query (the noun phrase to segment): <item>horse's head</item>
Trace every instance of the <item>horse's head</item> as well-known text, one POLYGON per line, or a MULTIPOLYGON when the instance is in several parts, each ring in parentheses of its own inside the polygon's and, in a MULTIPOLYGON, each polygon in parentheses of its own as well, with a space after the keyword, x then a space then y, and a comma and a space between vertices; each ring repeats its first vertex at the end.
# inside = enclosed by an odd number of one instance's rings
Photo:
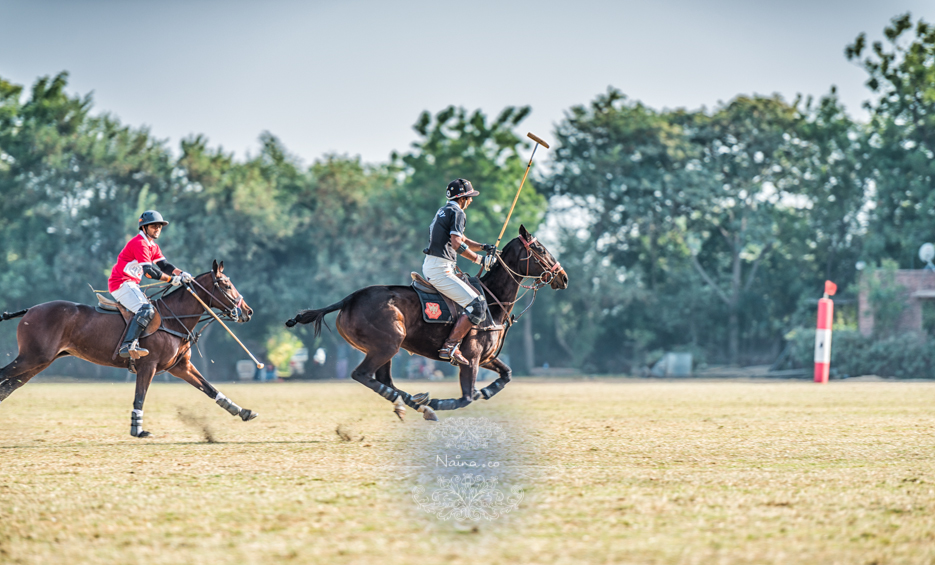
POLYGON ((519 237, 513 240, 505 246, 501 255, 501 260, 516 274, 532 278, 538 278, 542 285, 548 284, 555 290, 568 288, 568 278, 567 274, 560 264, 541 242, 540 242, 521 225, 519 231, 519 237))
POLYGON ((211 308, 217 308, 234 321, 244 323, 251 319, 253 311, 245 301, 243 297, 234 286, 230 278, 223 273, 224 268, 223 261, 219 264, 215 259, 211 271, 195 277, 195 291, 204 302, 211 308))

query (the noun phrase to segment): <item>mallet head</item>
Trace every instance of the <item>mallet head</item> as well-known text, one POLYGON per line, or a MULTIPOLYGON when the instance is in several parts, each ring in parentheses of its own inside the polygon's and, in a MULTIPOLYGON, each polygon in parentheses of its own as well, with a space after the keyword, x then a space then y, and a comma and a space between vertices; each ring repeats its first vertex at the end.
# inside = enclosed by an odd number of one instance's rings
POLYGON ((537 136, 530 132, 526 134, 528 135, 526 136, 533 140, 537 143, 543 146, 547 149, 551 148, 550 147, 549 144, 537 136))

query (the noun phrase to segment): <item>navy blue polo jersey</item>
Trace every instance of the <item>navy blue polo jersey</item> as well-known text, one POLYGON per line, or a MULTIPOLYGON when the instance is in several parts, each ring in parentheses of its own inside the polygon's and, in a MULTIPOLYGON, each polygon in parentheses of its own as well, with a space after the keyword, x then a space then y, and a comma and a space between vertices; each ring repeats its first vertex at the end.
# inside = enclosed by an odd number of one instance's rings
POLYGON ((463 237, 466 220, 466 214, 455 201, 450 201, 438 210, 430 226, 429 246, 424 252, 429 255, 440 257, 453 262, 457 260, 457 256, 450 242, 450 234, 456 234, 463 237))

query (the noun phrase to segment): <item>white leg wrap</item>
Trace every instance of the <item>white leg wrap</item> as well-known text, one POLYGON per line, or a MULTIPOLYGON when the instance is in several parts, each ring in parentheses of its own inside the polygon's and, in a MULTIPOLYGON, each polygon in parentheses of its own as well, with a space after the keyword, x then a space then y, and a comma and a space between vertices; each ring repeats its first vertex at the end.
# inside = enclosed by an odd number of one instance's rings
POLYGON ((142 431, 143 410, 133 409, 131 413, 131 436, 137 437, 142 431))
POLYGON ((242 409, 220 392, 218 392, 215 400, 218 405, 233 415, 239 415, 242 409))

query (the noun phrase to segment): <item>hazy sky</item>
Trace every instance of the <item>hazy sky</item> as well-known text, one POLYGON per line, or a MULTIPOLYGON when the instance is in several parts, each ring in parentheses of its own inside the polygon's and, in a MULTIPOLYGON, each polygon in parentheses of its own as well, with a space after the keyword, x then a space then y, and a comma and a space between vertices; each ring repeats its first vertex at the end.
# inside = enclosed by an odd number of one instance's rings
POLYGON ((538 2, 474 1, 284 1, 244 2, 204 0, 114 0, 22 1, 0 0, 0 77, 29 86, 39 76, 70 71, 70 91, 83 94, 93 90, 96 111, 110 111, 128 125, 148 125, 157 137, 169 139, 174 148, 182 137, 198 132, 240 156, 258 151, 257 136, 266 129, 282 139, 291 152, 307 163, 327 153, 359 155, 367 162, 385 161, 392 150, 405 151, 416 137, 411 128, 421 110, 436 112, 451 104, 495 114, 507 105, 530 105, 534 111, 520 127, 548 138, 568 107, 589 102, 611 85, 655 108, 714 106, 741 93, 780 94, 790 100, 798 93, 820 96, 834 83, 851 114, 862 118, 860 103, 868 97, 865 72, 845 59, 843 50, 861 31, 876 39, 893 16, 907 12, 935 23, 935 2, 919 0, 879 1, 855 0, 716 1, 690 0, 538 2))

